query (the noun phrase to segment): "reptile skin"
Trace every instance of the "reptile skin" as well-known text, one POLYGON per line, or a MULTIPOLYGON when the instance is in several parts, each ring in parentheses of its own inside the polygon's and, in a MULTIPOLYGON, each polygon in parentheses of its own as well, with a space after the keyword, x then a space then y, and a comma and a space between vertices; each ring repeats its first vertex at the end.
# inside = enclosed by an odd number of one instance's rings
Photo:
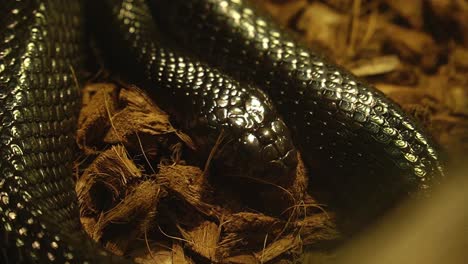
POLYGON ((378 211, 402 197, 419 190, 424 192, 444 175, 441 162, 433 143, 420 127, 393 102, 381 92, 367 84, 340 67, 328 61, 296 40, 292 34, 278 25, 266 14, 247 0, 148 0, 159 25, 176 40, 197 53, 199 57, 217 67, 221 68, 241 80, 254 83, 265 90, 277 107, 291 131, 296 145, 301 151, 312 174, 310 181, 311 187, 335 196, 328 200, 340 207, 349 205, 355 212, 357 207, 374 208, 378 211))
POLYGON ((80 104, 79 90, 71 69, 79 70, 82 60, 81 44, 82 40, 81 10, 79 1, 58 0, 40 1, 3 1, 0 5, 0 198, 0 263, 86 263, 85 260, 97 263, 110 263, 114 261, 103 252, 97 249, 81 230, 72 175, 72 169, 74 158, 74 135, 76 128, 76 120, 80 104))
POLYGON ((244 85, 217 70, 189 57, 177 50, 169 47, 162 41, 148 7, 144 0, 105 0, 99 5, 92 2, 89 8, 92 17, 98 19, 91 23, 104 53, 116 72, 127 75, 127 79, 138 83, 154 96, 157 103, 178 117, 179 122, 186 131, 199 142, 198 146, 204 153, 208 154, 221 132, 225 131, 230 142, 226 147, 222 160, 224 166, 229 165, 229 172, 236 170, 238 174, 262 177, 261 173, 267 176, 289 176, 296 171, 297 156, 289 131, 276 112, 271 101, 262 91, 250 85, 244 85), (114 44, 111 48, 107 47, 110 43, 114 44))
MULTIPOLYGON (((71 71, 81 69, 83 55, 82 12, 80 2, 71 2, 64 0, 44 1, 14 1, 1 5, 2 25, 0 39, 0 134, 1 138, 0 181, 0 263, 127 263, 122 259, 108 256, 85 235, 80 227, 72 174, 72 167, 74 159, 74 136, 80 99, 78 88, 71 71)), ((248 85, 243 86, 238 82, 200 63, 160 47, 155 41, 158 37, 146 6, 142 1, 132 7, 132 1, 103 1, 101 10, 97 4, 92 9, 109 15, 109 28, 105 28, 106 32, 114 32, 122 50, 116 50, 131 56, 117 62, 124 64, 134 62, 135 68, 143 70, 136 77, 149 86, 156 88, 156 94, 174 102, 184 103, 190 107, 178 109, 178 113, 194 121, 190 128, 213 135, 206 140, 213 142, 223 129, 235 142, 233 151, 239 149, 242 154, 232 159, 232 166, 243 168, 245 163, 255 170, 240 170, 245 173, 274 172, 293 173, 297 163, 297 157, 288 130, 263 92, 248 85), (133 23, 125 23, 130 17, 133 23), (141 31, 136 24, 141 23, 141 31)))
MULTIPOLYGON (((169 49, 158 41, 159 34, 143 0, 96 1, 90 12, 102 34, 116 41, 104 46, 116 57, 110 56, 117 69, 135 69, 127 74, 164 100, 163 105, 176 105, 180 120, 195 120, 184 125, 212 143, 223 129, 235 142, 231 151, 250 154, 232 158, 233 167, 252 168, 251 174, 274 169, 292 170, 296 163, 295 152, 288 130, 274 110, 273 101, 292 132, 296 145, 301 149, 314 176, 312 183, 323 183, 329 193, 372 200, 376 197, 386 200, 420 189, 428 189, 431 180, 443 174, 437 153, 429 139, 415 123, 381 93, 302 46, 264 14, 245 1, 192 0, 150 1, 162 29, 195 51, 199 57, 229 73, 234 79, 178 51, 169 49), (253 83, 267 91, 272 100, 254 86, 245 83, 253 83)), ((79 223, 72 177, 75 126, 80 100, 78 87, 75 83, 72 69, 79 73, 82 63, 82 10, 79 1, 55 0, 11 0, 0 3, 0 263, 126 263, 121 259, 108 256, 83 233, 79 223)))

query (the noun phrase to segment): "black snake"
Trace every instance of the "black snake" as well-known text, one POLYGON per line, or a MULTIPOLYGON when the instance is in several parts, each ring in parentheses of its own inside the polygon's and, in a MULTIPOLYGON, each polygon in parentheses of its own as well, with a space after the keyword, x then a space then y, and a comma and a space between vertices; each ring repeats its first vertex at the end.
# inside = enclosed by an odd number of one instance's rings
POLYGON ((72 178, 72 165, 74 158, 74 133, 80 98, 73 72, 83 68, 84 18, 88 19, 99 44, 116 71, 124 72, 128 78, 158 95, 169 109, 174 106, 183 119, 194 120, 184 125, 211 141, 223 130, 234 140, 231 160, 226 162, 234 169, 238 168, 252 174, 271 173, 285 176, 293 172, 297 161, 294 145, 301 151, 311 172, 311 186, 337 196, 333 200, 342 205, 346 200, 383 209, 398 198, 418 190, 429 190, 431 180, 442 176, 443 172, 437 152, 427 136, 398 106, 372 87, 362 82, 346 71, 307 49, 246 0, 149 0, 121 0, 89 1, 84 9, 82 1, 50 0, 13 0, 0 3, 0 260, 4 263, 30 262, 35 263, 119 263, 125 261, 107 255, 83 235, 80 227, 72 178), (190 48, 193 54, 185 54, 190 48))

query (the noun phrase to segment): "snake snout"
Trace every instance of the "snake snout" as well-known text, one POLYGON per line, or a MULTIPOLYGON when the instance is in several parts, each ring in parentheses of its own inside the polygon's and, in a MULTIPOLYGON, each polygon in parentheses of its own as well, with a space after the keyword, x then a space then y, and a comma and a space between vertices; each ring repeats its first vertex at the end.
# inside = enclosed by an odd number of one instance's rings
POLYGON ((247 97, 243 100, 243 111, 247 126, 243 127, 242 135, 239 139, 241 148, 245 156, 240 158, 246 163, 245 167, 251 168, 251 174, 255 174, 258 177, 273 177, 285 175, 289 175, 295 171, 297 164, 297 153, 292 140, 289 130, 283 121, 276 112, 271 101, 265 93, 257 89, 253 89, 246 93, 247 97))
MULTIPOLYGON (((224 131, 228 137, 227 146, 223 147, 222 154, 218 155, 218 164, 223 164, 230 168, 226 170, 236 175, 246 175, 250 177, 261 178, 265 175, 288 175, 296 169, 297 162, 296 151, 289 130, 277 112, 272 102, 266 94, 256 87, 223 78, 223 82, 212 81, 213 85, 207 94, 212 100, 204 100, 204 106, 201 110, 202 116, 207 116, 207 122, 214 131, 214 136, 219 135, 219 131, 224 131)), ((221 76, 214 75, 214 77, 221 78, 221 76)), ((267 178, 275 178, 270 176, 267 178)))
POLYGON ((279 118, 268 122, 264 122, 262 127, 245 133, 239 139, 239 146, 237 155, 238 162, 243 163, 242 168, 250 168, 247 172, 249 176, 260 178, 270 178, 275 179, 278 177, 286 177, 296 172, 296 167, 298 162, 297 157, 297 152, 292 141, 289 131, 283 121, 279 118))
POLYGON ((276 169, 280 168, 285 172, 295 170, 297 163, 297 154, 288 130, 282 120, 278 119, 267 124, 267 126, 258 129, 255 134, 248 134, 246 139, 245 137, 242 143, 248 147, 255 146, 252 150, 257 159, 265 163, 267 168, 271 167, 276 169))

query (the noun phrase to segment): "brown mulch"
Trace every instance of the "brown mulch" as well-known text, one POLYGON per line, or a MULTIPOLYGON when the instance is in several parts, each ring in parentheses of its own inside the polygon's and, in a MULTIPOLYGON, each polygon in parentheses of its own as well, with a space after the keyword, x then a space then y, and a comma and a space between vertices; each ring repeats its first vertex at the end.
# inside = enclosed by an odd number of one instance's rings
MULTIPOLYGON (((299 259, 303 249, 312 247, 323 253, 341 238, 335 226, 333 213, 322 208, 306 190, 308 176, 303 164, 299 163, 296 177, 293 183, 282 186, 266 182, 245 182, 237 179, 209 180, 223 175, 210 175, 204 166, 196 166, 187 162, 188 156, 196 154, 196 146, 188 135, 172 126, 169 116, 149 99, 147 95, 135 86, 109 82, 87 84, 83 90, 83 107, 80 115, 77 143, 83 154, 76 164, 77 190, 80 205, 82 222, 89 235, 113 253, 132 257, 139 263, 286 263, 299 259)), ((468 3, 462 0, 417 0, 413 1, 369 0, 340 0, 318 1, 296 0, 256 0, 270 11, 279 22, 297 32, 306 43, 326 54, 356 74, 372 83, 402 105, 405 110, 423 123, 447 152, 452 166, 463 164, 468 147, 468 3)))
POLYGON ((463 0, 338 0, 318 1, 296 0, 255 0, 268 9, 278 21, 296 31, 306 43, 324 53, 357 75, 367 80, 402 105, 404 109, 422 122, 440 145, 445 148, 454 167, 466 161, 466 153, 468 146, 468 2, 463 0))
POLYGON ((90 236, 116 255, 132 255, 139 263, 154 263, 159 255, 190 263, 195 259, 199 262, 256 263, 297 257, 303 246, 332 243, 339 238, 333 219, 333 214, 326 212, 306 193, 307 177, 303 163, 299 164, 294 182, 281 186, 266 182, 254 183, 256 187, 246 189, 243 180, 210 181, 208 172, 203 168, 185 164, 183 148, 193 149, 193 143, 188 136, 172 127, 167 114, 160 109, 140 90, 133 86, 120 87, 111 83, 98 83, 86 86, 83 91, 84 102, 79 121, 77 142, 84 155, 77 166, 78 178, 76 186, 80 207, 82 223, 90 236), (259 195, 263 198, 263 203, 257 203, 259 195))

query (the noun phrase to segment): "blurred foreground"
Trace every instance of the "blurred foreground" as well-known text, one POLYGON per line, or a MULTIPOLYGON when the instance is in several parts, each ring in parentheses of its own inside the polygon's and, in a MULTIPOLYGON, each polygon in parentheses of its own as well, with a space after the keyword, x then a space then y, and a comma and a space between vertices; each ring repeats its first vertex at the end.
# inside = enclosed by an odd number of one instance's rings
POLYGON ((438 264, 442 263, 453 264, 468 263, 468 169, 458 170, 445 185, 441 186, 432 199, 421 201, 411 201, 392 213, 376 226, 355 240, 350 242, 334 256, 312 253, 305 256, 303 263, 374 264, 407 264, 411 263, 438 264))

